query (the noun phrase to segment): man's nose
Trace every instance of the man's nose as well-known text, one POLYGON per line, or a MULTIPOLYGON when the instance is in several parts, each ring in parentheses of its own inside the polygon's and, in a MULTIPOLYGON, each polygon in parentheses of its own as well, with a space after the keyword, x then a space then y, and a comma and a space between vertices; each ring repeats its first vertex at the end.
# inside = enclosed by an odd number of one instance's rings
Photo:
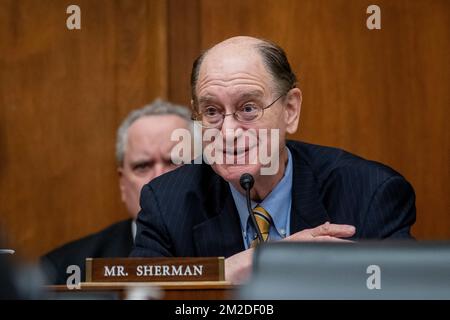
POLYGON ((224 117, 224 118, 221 129, 221 134, 225 137, 231 133, 231 132, 235 132, 237 130, 241 128, 241 124, 237 121, 233 115, 228 115, 224 117))

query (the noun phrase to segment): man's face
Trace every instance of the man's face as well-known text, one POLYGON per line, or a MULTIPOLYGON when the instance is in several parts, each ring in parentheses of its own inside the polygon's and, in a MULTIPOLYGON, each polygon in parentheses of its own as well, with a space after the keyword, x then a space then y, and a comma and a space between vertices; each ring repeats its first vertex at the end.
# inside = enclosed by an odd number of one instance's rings
MULTIPOLYGON (((205 58, 200 69, 196 90, 198 103, 197 107, 199 112, 203 112, 212 106, 219 109, 226 114, 232 113, 249 103, 253 103, 262 107, 267 106, 281 95, 275 88, 272 77, 267 71, 259 54, 256 50, 237 46, 226 46, 219 49, 213 49, 205 58)), ((262 129, 279 129, 278 150, 284 153, 285 138, 286 132, 293 133, 297 128, 301 97, 299 89, 294 89, 294 101, 290 93, 276 102, 269 108, 264 110, 264 116, 257 121, 250 123, 241 123, 232 116, 226 116, 222 125, 219 129, 224 137, 223 146, 226 142, 225 138, 229 132, 241 133, 251 129, 257 130, 262 129)), ((258 152, 250 152, 252 148, 260 149, 260 143, 270 144, 266 147, 271 148, 269 139, 262 143, 259 138, 255 144, 245 143, 245 150, 238 148, 237 137, 235 144, 235 151, 230 154, 235 159, 234 164, 212 164, 213 170, 227 181, 238 185, 239 178, 244 173, 250 173, 256 178, 260 175, 261 163, 252 164, 249 158, 250 154, 254 155, 258 152), (246 158, 246 164, 238 164, 238 158, 246 158)), ((225 158, 227 154, 223 150, 225 158)))
POLYGON ((177 142, 170 141, 171 133, 178 128, 187 128, 187 122, 178 116, 172 115, 157 115, 155 116, 146 116, 135 121, 128 129, 123 166, 117 169, 120 177, 120 183, 121 197, 130 215, 135 219, 140 209, 139 201, 141 188, 147 183, 156 177, 176 168, 171 159, 171 150, 177 142))

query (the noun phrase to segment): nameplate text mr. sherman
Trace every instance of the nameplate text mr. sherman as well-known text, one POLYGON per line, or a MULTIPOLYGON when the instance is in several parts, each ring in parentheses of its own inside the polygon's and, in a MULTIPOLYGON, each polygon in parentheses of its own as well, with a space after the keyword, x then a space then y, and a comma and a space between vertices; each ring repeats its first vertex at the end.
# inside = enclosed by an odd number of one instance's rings
POLYGON ((128 282, 169 281, 224 281, 224 257, 209 257, 207 258, 86 258, 86 282, 128 282))

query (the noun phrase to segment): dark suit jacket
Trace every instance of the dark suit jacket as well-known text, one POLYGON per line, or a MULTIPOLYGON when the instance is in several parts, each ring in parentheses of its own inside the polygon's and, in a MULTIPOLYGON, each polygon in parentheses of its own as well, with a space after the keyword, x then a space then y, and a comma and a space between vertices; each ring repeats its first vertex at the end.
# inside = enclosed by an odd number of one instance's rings
MULTIPOLYGON (((339 149, 297 142, 289 141, 287 145, 293 156, 293 177, 291 223, 291 234, 304 229, 315 227, 328 221, 332 223, 355 225, 356 233, 353 239, 372 238, 410 238, 410 226, 415 222, 415 195, 412 187, 400 174, 382 164, 366 160, 339 149)), ((230 256, 245 249, 244 248, 239 218, 228 183, 219 176, 206 164, 196 165, 186 165, 153 180, 141 190, 141 209, 137 221, 137 236, 131 256, 230 256)))
POLYGON ((66 278, 71 275, 66 273, 68 265, 78 265, 81 270, 81 281, 85 281, 85 259, 89 257, 94 258, 119 257, 128 257, 131 251, 133 244, 133 239, 131 227, 132 220, 128 219, 114 224, 96 233, 64 245, 48 253, 41 258, 41 267, 46 277, 49 284, 66 284, 66 278))

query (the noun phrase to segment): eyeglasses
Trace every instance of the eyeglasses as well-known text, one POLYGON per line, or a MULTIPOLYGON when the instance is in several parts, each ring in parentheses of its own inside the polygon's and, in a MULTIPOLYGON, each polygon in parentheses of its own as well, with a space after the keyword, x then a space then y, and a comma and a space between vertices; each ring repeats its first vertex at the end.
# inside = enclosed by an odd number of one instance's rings
POLYGON ((286 95, 290 91, 288 91, 277 97, 273 102, 268 105, 264 107, 262 107, 254 103, 247 103, 241 106, 239 109, 232 113, 226 114, 220 111, 220 109, 214 106, 209 106, 202 112, 193 114, 192 120, 201 122, 202 127, 207 128, 218 128, 222 126, 225 117, 231 115, 239 122, 247 124, 249 123, 253 123, 261 119, 264 114, 264 110, 269 108, 275 104, 280 98, 286 95))

